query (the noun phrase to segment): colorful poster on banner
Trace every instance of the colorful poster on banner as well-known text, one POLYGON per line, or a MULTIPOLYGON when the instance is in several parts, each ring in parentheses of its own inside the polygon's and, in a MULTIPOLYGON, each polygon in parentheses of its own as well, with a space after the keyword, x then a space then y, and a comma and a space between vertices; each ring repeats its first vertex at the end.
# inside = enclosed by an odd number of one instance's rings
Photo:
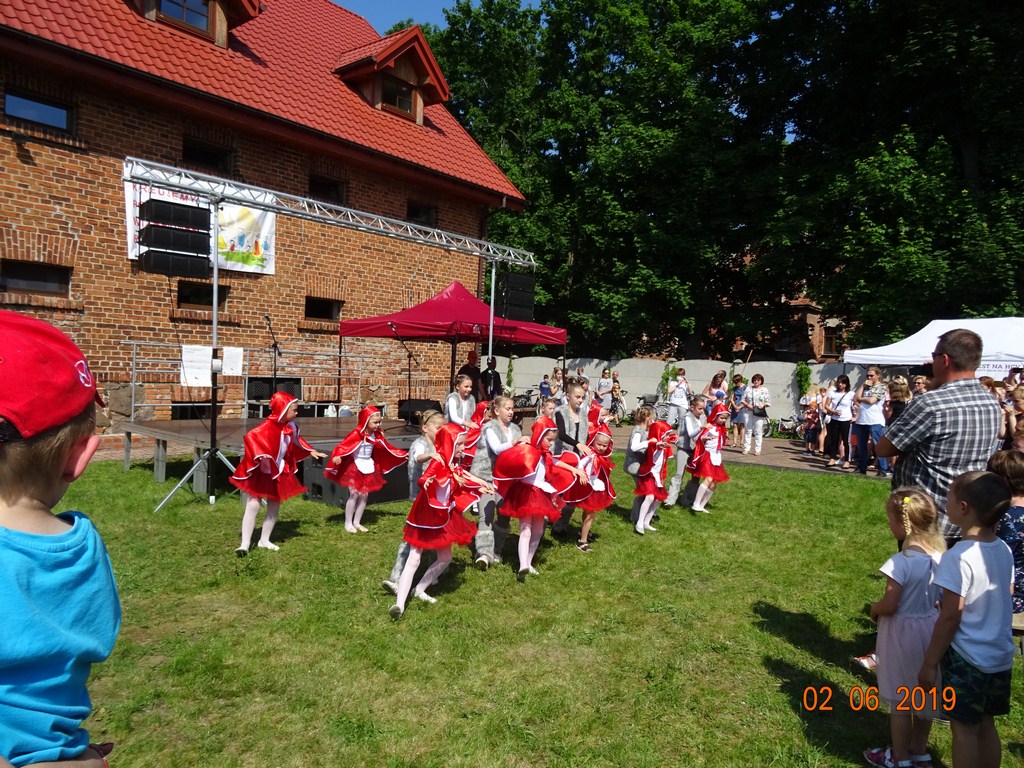
POLYGON ((276 231, 276 218, 275 214, 242 206, 222 204, 219 217, 219 227, 218 250, 221 268, 268 274, 274 274, 274 242, 276 231))
MULTIPOLYGON (((275 274, 276 213, 224 202, 220 207, 219 220, 220 235, 217 242, 218 268, 262 274, 275 274)), ((139 243, 139 232, 148 222, 140 218, 139 205, 151 199, 157 199, 181 205, 208 208, 209 200, 205 196, 125 181, 125 195, 128 257, 135 261, 146 248, 139 243)), ((274 203, 273 196, 267 195, 266 203, 274 203)))

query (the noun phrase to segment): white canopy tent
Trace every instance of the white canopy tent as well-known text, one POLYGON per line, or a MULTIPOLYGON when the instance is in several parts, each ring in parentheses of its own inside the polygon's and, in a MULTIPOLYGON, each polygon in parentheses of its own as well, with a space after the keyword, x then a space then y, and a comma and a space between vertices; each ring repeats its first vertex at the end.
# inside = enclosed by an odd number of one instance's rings
POLYGON ((983 351, 982 362, 978 369, 978 375, 987 375, 1000 379, 1004 377, 1011 367, 1024 367, 1024 318, 1008 317, 1001 318, 934 320, 921 330, 902 340, 886 346, 856 350, 847 350, 844 355, 844 362, 853 364, 886 366, 903 365, 922 365, 930 362, 938 337, 949 330, 965 328, 976 332, 983 339, 983 351))

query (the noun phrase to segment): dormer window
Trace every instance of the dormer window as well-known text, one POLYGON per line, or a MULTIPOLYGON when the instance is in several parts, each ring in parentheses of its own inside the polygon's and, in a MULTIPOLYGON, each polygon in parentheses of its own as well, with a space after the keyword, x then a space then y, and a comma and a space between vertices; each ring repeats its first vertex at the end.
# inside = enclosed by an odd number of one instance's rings
POLYGON ((449 93, 447 84, 419 26, 414 26, 341 54, 335 71, 347 84, 361 94, 367 103, 380 110, 423 124, 424 108, 447 100, 449 93))
POLYGON ((395 111, 410 117, 415 117, 416 111, 416 93, 414 87, 409 83, 388 75, 383 75, 381 85, 381 106, 386 109, 395 111))
POLYGON ((209 0, 158 0, 158 14, 160 18, 178 23, 207 35, 211 34, 211 17, 209 0))

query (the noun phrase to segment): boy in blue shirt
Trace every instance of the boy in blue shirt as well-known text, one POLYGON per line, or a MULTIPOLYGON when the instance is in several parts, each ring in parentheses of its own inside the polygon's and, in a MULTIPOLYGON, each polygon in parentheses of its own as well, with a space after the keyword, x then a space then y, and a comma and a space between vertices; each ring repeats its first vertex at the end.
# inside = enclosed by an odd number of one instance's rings
POLYGON ((79 512, 51 513, 71 483, 82 474, 100 442, 95 435, 95 403, 103 403, 83 355, 68 337, 48 324, 17 313, 0 310, 0 604, 4 609, 4 626, 0 638, 0 767, 66 762, 84 768, 103 768, 109 746, 90 747, 88 733, 80 726, 92 709, 86 685, 92 665, 109 657, 120 627, 120 605, 111 564, 100 536, 87 517, 79 512))

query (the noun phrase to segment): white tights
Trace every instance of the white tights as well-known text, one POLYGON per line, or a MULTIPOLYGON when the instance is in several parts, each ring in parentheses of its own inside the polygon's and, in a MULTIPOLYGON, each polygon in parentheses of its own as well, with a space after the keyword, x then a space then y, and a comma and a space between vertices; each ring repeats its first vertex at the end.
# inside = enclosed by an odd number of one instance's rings
POLYGON ((347 532, 354 533, 360 530, 364 530, 361 525, 361 521, 367 502, 368 494, 356 492, 350 489, 349 496, 345 508, 345 528, 347 532))
MULTIPOLYGON (((398 583, 397 604, 403 612, 405 608, 411 588, 412 582, 421 560, 423 550, 416 547, 411 547, 406 563, 398 583)), ((418 595, 425 594, 425 590, 436 582, 449 565, 452 559, 452 549, 450 544, 445 548, 435 550, 438 558, 425 572, 416 586, 414 593, 418 595)))
POLYGON ((534 557, 544 532, 546 520, 543 515, 537 515, 520 518, 520 532, 518 550, 520 570, 531 568, 534 557))
POLYGON ((655 495, 651 494, 644 497, 635 527, 636 532, 642 533, 646 530, 654 530, 650 524, 657 509, 657 501, 655 495))
MULTIPOLYGON (((255 529, 255 525, 261 504, 261 498, 246 494, 242 525, 242 531, 240 548, 247 550, 251 548, 251 540, 255 529)), ((270 536, 277 521, 280 505, 280 501, 268 499, 259 544, 265 546, 270 544, 270 536)))

